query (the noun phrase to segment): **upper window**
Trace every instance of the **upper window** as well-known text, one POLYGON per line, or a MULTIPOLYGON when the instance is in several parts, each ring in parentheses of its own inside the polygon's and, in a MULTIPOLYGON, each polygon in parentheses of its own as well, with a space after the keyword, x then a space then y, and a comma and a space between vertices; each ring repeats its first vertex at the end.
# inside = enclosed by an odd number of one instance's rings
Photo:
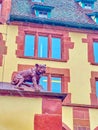
POLYGON ((25 38, 25 45, 24 52, 24 56, 34 56, 34 44, 35 36, 33 35, 26 35, 25 38))
POLYGON ((79 4, 82 8, 89 9, 93 9, 94 7, 94 2, 97 0, 76 0, 74 1, 79 2, 79 4))
POLYGON ((88 33, 87 38, 86 40, 84 37, 83 42, 88 43, 87 46, 88 44, 88 62, 89 62, 93 65, 98 65, 98 35, 97 34, 91 35, 93 34, 89 34, 88 33))
POLYGON ((45 0, 32 0, 32 2, 43 2, 45 0))
POLYGON ((92 3, 82 3, 82 7, 86 9, 93 9, 94 8, 94 4, 92 3))
POLYGON ((98 12, 94 12, 92 13, 88 13, 87 15, 98 24, 98 12))
POLYGON ((45 11, 39 11, 39 12, 38 16, 42 18, 48 18, 48 13, 45 11))
POLYGON ((33 57, 36 55, 35 53, 37 49, 37 57, 42 58, 46 58, 59 59, 59 61, 62 57, 60 56, 62 55, 61 52, 62 52, 61 47, 62 43, 61 45, 61 39, 62 38, 58 37, 59 38, 51 36, 50 40, 49 37, 50 36, 44 36, 40 35, 39 34, 38 39, 36 43, 36 38, 38 38, 34 35, 32 35, 26 34, 25 37, 25 41, 24 52, 24 56, 28 56, 33 57))
POLYGON ((52 37, 52 58, 59 59, 61 59, 61 39, 60 38, 56 38, 52 37))
POLYGON ((51 16, 51 12, 54 7, 50 6, 41 5, 37 4, 34 4, 32 7, 32 11, 34 15, 35 13, 35 16, 43 18, 50 18, 51 16))
POLYGON ((39 36, 38 41, 38 57, 45 58, 49 57, 48 56, 48 37, 43 36, 39 36))
POLYGON ((93 44, 94 54, 94 59, 95 63, 98 63, 98 42, 94 42, 93 44))
POLYGON ((41 28, 35 29, 37 28, 26 26, 26 32, 24 26, 22 31, 20 27, 18 35, 16 38, 17 47, 16 54, 18 57, 32 59, 48 60, 61 61, 68 61, 69 59, 69 49, 73 49, 74 45, 73 41, 72 43, 71 41, 71 37, 70 39, 69 34, 68 32, 67 36, 65 32, 63 33, 64 30, 60 31, 59 29, 58 31, 56 27, 50 31, 48 30, 50 29, 45 29, 41 28), (56 34, 55 32, 56 29, 56 34))

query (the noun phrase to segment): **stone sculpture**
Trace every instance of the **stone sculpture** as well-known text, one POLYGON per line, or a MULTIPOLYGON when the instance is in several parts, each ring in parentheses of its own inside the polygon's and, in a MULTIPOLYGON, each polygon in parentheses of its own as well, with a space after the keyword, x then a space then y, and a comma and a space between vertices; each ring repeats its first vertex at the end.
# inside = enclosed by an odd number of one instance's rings
POLYGON ((42 75, 46 72, 46 65, 36 64, 35 64, 34 68, 30 68, 30 69, 17 72, 14 76, 13 78, 12 76, 12 79, 11 84, 16 86, 14 87, 18 89, 24 89, 20 87, 23 85, 28 86, 28 87, 32 87, 35 91, 40 91, 42 88, 39 84, 40 79, 42 75))

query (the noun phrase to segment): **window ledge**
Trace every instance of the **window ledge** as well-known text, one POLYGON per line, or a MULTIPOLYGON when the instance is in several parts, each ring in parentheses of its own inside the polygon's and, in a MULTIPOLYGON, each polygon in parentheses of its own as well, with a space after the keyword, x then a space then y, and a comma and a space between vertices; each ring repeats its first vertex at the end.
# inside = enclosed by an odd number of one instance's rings
POLYGON ((25 56, 18 56, 18 58, 33 59, 39 60, 43 60, 53 61, 60 62, 68 62, 65 60, 61 59, 57 59, 47 58, 43 58, 33 57, 27 56, 29 57, 25 56))
POLYGON ((93 65, 98 66, 98 63, 91 63, 91 65, 93 65))
POLYGON ((28 97, 32 98, 37 97, 43 97, 41 98, 46 97, 53 98, 62 100, 63 101, 67 95, 66 93, 59 93, 47 92, 49 91, 46 92, 42 91, 44 92, 40 91, 42 92, 29 91, 31 90, 28 91, 15 89, 14 86, 9 83, 1 82, 0 83, 0 96, 13 96, 24 97, 28 97))

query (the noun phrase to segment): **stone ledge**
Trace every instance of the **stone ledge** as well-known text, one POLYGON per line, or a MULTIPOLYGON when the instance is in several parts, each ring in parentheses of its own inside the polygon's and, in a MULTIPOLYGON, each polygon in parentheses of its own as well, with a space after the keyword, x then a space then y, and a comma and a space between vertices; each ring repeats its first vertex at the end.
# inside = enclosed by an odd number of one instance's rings
POLYGON ((9 84, 11 83, 6 83, 0 82, 0 95, 3 96, 12 96, 27 97, 43 97, 41 98, 46 97, 53 98, 62 100, 63 101, 67 95, 66 93, 56 93, 43 91, 39 92, 33 91, 30 89, 29 91, 27 90, 28 91, 23 90, 19 90, 14 88, 13 85, 9 84))

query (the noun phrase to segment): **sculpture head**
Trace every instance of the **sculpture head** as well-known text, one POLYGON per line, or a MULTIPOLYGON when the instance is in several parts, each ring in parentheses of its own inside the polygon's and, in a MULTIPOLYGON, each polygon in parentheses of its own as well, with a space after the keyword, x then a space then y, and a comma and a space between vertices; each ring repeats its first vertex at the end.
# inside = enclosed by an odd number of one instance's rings
POLYGON ((44 64, 35 64, 36 69, 36 73, 39 75, 43 75, 46 71, 46 65, 44 64))

